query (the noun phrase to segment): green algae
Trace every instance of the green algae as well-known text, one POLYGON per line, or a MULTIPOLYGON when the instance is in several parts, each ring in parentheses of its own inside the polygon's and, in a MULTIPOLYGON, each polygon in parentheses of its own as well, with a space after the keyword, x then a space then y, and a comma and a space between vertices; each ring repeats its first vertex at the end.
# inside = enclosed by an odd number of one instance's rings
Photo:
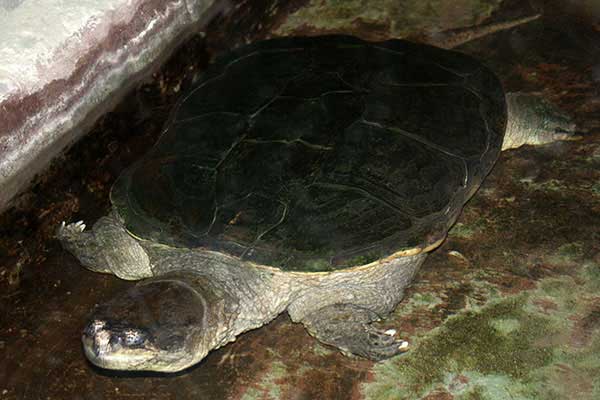
POLYGON ((597 378, 600 373, 600 336, 597 331, 596 334, 589 345, 578 349, 561 349, 560 361, 552 365, 539 372, 550 382, 555 383, 548 385, 540 385, 538 399, 572 399, 575 395, 578 400, 594 400, 600 398, 600 380, 597 378))
POLYGON ((431 293, 415 293, 410 299, 409 301, 412 306, 420 307, 423 306, 427 308, 432 308, 442 303, 441 299, 437 296, 431 293))
POLYGON ((466 312, 448 319, 443 326, 433 331, 431 336, 424 338, 411 353, 404 357, 397 358, 375 369, 382 381, 367 386, 365 392, 369 398, 383 399, 387 398, 408 399, 422 394, 444 380, 445 374, 453 372, 473 371, 483 375, 500 375, 516 379, 523 379, 528 371, 549 364, 552 360, 552 350, 548 348, 533 346, 537 333, 548 329, 548 323, 542 318, 531 315, 524 319, 524 296, 519 296, 487 306, 484 312, 466 312), (509 331, 496 329, 494 320, 507 318, 521 321, 520 329, 509 331))
POLYGON ((580 242, 572 242, 574 243, 569 243, 562 245, 558 248, 558 254, 562 256, 571 258, 576 257, 580 257, 583 253, 584 244, 580 242))
POLYGON ((358 0, 311 0, 307 6, 299 9, 288 17, 285 23, 277 30, 277 34, 284 35, 296 33, 308 27, 319 30, 352 30, 357 21, 383 29, 388 37, 405 37, 412 34, 426 32, 437 32, 455 28, 476 25, 491 15, 503 0, 459 0, 451 2, 443 0, 411 0, 400 2, 393 0, 378 0, 374 1, 358 0))
POLYGON ((475 227, 471 225, 469 225, 462 223, 456 223, 450 231, 449 230, 448 236, 451 236, 459 238, 468 238, 474 235, 477 231, 475 227))
POLYGON ((561 245, 551 254, 545 256, 545 261, 552 265, 556 266, 560 266, 571 267, 580 264, 585 254, 586 250, 585 246, 583 242, 573 242, 561 245))
POLYGON ((580 274, 581 278, 585 281, 586 288, 590 291, 595 292, 600 292, 600 264, 595 263, 587 261, 582 264, 582 270, 580 274))
MULTIPOLYGON (((485 217, 480 217, 474 221, 467 223, 458 222, 449 230, 448 236, 463 239, 467 239, 472 237, 483 232, 489 228, 489 221, 484 218, 485 217)), ((477 205, 471 200, 469 206, 477 205)))
POLYGON ((326 347, 315 340, 314 342, 313 351, 315 355, 324 357, 326 356, 330 356, 335 351, 330 348, 331 347, 326 347))
POLYGON ((532 190, 536 190, 556 192, 562 192, 568 189, 568 185, 564 182, 558 179, 550 179, 538 182, 529 176, 518 181, 526 185, 527 189, 532 190))
POLYGON ((269 371, 264 376, 261 382, 257 386, 259 387, 251 387, 243 394, 242 400, 269 399, 276 400, 281 398, 281 388, 277 381, 284 378, 287 376, 287 371, 285 365, 280 362, 276 361, 271 364, 269 371))
MULTIPOLYGON (((585 259, 573 274, 541 279, 536 288, 514 296, 497 298, 475 311, 464 311, 450 318, 440 327, 417 339, 411 352, 374 366, 374 381, 362 386, 365 397, 371 399, 417 399, 439 391, 450 393, 454 399, 478 399, 493 400, 516 399, 570 399, 575 392, 580 400, 600 398, 600 360, 597 356, 600 352, 600 297, 597 293, 600 286, 600 264, 585 259), (543 305, 551 305, 550 312, 543 305)), ((579 243, 569 243, 559 247, 550 257, 556 260, 557 254, 567 257, 581 257, 583 246, 579 243)))
POLYGON ((517 331, 520 327, 520 322, 518 319, 510 318, 499 318, 490 322, 492 327, 502 334, 508 334, 512 332, 517 331))
MULTIPOLYGON (((462 375, 468 379, 469 385, 461 390, 449 390, 456 400, 481 400, 485 399, 506 400, 530 400, 535 394, 527 385, 513 380, 505 375, 484 375, 473 372, 462 375)), ((452 388, 452 382, 448 382, 448 386, 452 388)))

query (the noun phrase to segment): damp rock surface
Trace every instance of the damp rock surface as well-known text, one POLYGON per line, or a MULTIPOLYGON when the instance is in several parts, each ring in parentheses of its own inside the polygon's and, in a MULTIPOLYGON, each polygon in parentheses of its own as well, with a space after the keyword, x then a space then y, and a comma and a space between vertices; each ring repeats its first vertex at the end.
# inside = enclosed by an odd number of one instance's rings
POLYGON ((391 37, 401 37, 414 36, 418 34, 432 34, 452 29, 476 25, 490 17, 501 5, 502 0, 461 0, 452 2, 441 0, 413 0, 400 2, 392 0, 376 0, 372 1, 356 0, 343 1, 335 0, 310 0, 306 6, 298 9, 290 15, 282 25, 277 28, 277 33, 283 35, 299 35, 317 30, 331 32, 341 31, 350 32, 367 37, 373 40, 391 37))

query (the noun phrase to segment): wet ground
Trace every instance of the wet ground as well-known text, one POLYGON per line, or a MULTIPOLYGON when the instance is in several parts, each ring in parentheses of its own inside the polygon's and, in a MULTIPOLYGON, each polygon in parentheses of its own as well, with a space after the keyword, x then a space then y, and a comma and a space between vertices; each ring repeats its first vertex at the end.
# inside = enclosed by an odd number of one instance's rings
MULTIPOLYGON (((98 122, 92 133, 55 164, 14 208, 0 217, 0 399, 159 399, 192 398, 221 399, 596 399, 600 398, 600 138, 600 19, 591 0, 587 9, 545 2, 545 17, 530 24, 467 44, 458 49, 484 60, 498 74, 508 90, 536 92, 561 107, 574 118, 583 136, 582 140, 505 152, 480 190, 468 204, 446 242, 429 257, 406 297, 383 327, 395 327, 411 344, 411 352, 381 363, 349 358, 319 343, 284 315, 265 327, 242 335, 237 341, 212 353, 196 367, 174 375, 113 373, 94 368, 85 360, 80 347, 80 333, 90 309, 132 284, 116 278, 88 272, 52 238, 60 220, 92 222, 108 210, 108 190, 119 172, 151 146, 173 101, 188 84, 191 76, 205 65, 213 49, 222 48, 225 35, 190 40, 161 71, 152 76, 111 113, 98 122)), ((285 33, 300 5, 286 9, 287 20, 280 13, 253 34, 258 38, 270 29, 285 33)), ((516 8, 502 8, 492 19, 517 13, 516 8)), ((353 34, 370 27, 363 19, 361 27, 351 26, 353 34)), ((305 7, 327 6, 327 2, 306 3, 305 7)), ((300 24, 305 31, 318 31, 318 27, 300 24)))

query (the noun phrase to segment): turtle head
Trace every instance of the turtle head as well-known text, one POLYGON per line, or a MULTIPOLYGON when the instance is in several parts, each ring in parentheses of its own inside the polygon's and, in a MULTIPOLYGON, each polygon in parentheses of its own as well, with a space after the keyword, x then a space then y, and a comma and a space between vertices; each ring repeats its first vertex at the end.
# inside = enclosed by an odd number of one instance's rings
POLYGON ((108 369, 171 372, 180 371, 198 362, 211 349, 202 349, 206 336, 205 330, 206 303, 204 298, 195 290, 185 282, 178 280, 161 279, 145 281, 133 287, 123 294, 96 309, 84 330, 82 337, 84 351, 88 359, 97 366, 108 369))

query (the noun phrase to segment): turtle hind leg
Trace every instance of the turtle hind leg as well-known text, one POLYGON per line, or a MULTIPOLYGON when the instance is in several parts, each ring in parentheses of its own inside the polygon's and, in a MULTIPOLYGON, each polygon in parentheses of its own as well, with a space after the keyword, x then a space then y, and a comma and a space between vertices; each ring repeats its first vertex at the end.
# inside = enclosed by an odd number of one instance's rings
POLYGON ((526 144, 533 145, 545 144, 560 140, 570 140, 578 138, 575 131, 576 127, 568 115, 541 97, 533 94, 516 92, 518 93, 507 93, 506 97, 508 118, 505 136, 503 141, 502 150, 516 148, 526 144))
POLYGON ((86 230, 85 224, 81 221, 69 224, 61 224, 57 232, 57 236, 64 248, 77 257, 83 266, 95 272, 112 273, 123 279, 136 280, 152 276, 149 258, 146 252, 142 247, 126 230, 116 216, 110 215, 98 219, 91 230, 86 230))
POLYGON ((347 355, 351 354, 377 361, 389 358, 405 351, 407 343, 394 337, 395 332, 385 332, 372 326, 371 323, 382 318, 376 313, 362 306, 346 303, 337 303, 323 307, 304 317, 301 321, 312 336, 324 343, 338 348, 341 352, 347 355))

